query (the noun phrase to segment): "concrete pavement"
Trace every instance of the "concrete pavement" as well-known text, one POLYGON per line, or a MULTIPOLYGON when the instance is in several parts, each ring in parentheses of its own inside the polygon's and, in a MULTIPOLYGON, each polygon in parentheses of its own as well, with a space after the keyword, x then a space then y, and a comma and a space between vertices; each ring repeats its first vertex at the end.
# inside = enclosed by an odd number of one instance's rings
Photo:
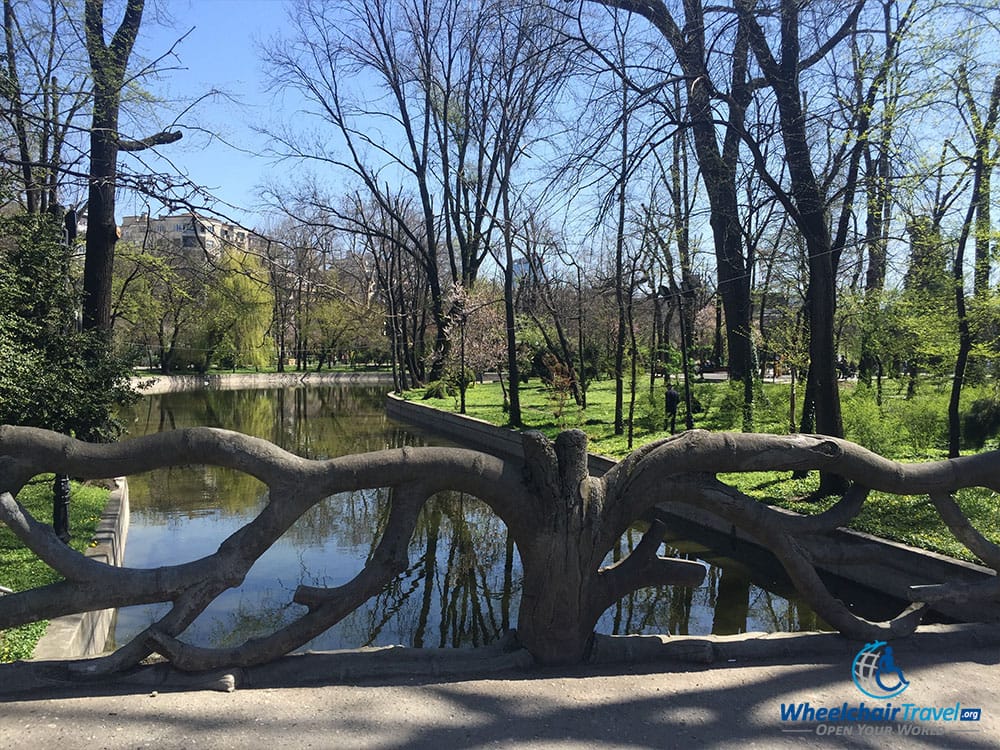
POLYGON ((731 639, 713 647, 714 664, 666 662, 550 669, 529 666, 522 652, 488 659, 478 671, 462 656, 455 667, 410 660, 405 649, 362 655, 306 655, 291 657, 271 665, 191 678, 160 667, 148 668, 113 683, 70 685, 61 679, 66 663, 22 663, 0 668, 0 748, 362 748, 717 748, 1000 748, 1000 643, 995 634, 981 628, 936 626, 914 637, 894 641, 895 661, 911 684, 890 703, 940 711, 956 705, 981 709, 980 721, 783 722, 780 707, 808 702, 812 708, 886 704, 862 695, 851 679, 851 664, 859 646, 833 634, 813 638, 809 657, 790 639, 731 639))

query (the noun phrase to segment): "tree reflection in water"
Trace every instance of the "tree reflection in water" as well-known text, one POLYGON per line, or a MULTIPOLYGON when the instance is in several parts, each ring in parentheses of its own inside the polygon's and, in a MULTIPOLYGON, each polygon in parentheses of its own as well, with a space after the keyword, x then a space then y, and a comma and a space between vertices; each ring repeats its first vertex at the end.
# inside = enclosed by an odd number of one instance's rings
POLYGON ((410 548, 413 564, 409 570, 370 602, 370 609, 359 612, 356 643, 376 644, 384 629, 392 623, 392 630, 401 636, 402 642, 416 646, 456 647, 485 645, 495 640, 509 627, 511 607, 516 604, 521 582, 514 577, 515 554, 502 523, 486 506, 474 498, 458 493, 440 493, 425 506, 410 548))
MULTIPOLYGON (((504 525, 483 503, 467 495, 451 492, 437 495, 425 505, 410 547, 411 566, 382 592, 305 648, 324 649, 400 643, 428 647, 461 647, 488 644, 512 626, 520 595, 520 561, 504 525)), ((323 458, 408 445, 449 444, 386 418, 383 408, 384 389, 364 387, 318 387, 310 388, 188 392, 146 397, 126 415, 134 435, 194 425, 222 427, 262 437, 306 458, 323 458)), ((302 610, 289 600, 297 584, 336 586, 352 578, 372 553, 388 517, 392 490, 384 489, 336 495, 310 509, 253 568, 242 586, 221 597, 183 634, 186 641, 222 646, 265 634, 296 617, 302 610)), ((669 536, 665 554, 712 561, 704 584, 698 588, 668 587, 635 591, 606 612, 597 627, 604 633, 668 633, 676 635, 814 629, 825 627, 770 570, 755 564, 755 573, 696 544, 669 536)), ((132 521, 126 552, 127 566, 149 567, 186 561, 214 551, 224 538, 255 516, 267 502, 265 487, 247 474, 189 466, 130 477, 132 521)), ((163 605, 131 608, 120 613, 115 640, 124 642, 164 611, 163 605)), ((609 554, 606 564, 619 560, 638 543, 644 528, 628 530, 609 554)))

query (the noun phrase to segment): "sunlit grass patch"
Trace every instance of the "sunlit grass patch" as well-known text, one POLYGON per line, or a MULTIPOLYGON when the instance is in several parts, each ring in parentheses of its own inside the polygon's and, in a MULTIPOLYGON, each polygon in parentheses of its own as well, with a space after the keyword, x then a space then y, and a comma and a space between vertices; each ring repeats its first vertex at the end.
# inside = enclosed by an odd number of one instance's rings
MULTIPOLYGON (((6 525, 0 523, 0 585, 15 591, 20 591, 56 582, 62 579, 57 573, 28 550, 6 525)), ((109 496, 108 490, 95 486, 82 485, 72 482, 69 519, 72 548, 82 552, 90 545, 101 514, 109 496)), ((29 658, 35 646, 45 631, 48 622, 44 621, 0 631, 0 663, 29 658)), ((43 523, 52 523, 53 474, 36 476, 18 495, 18 499, 35 519, 43 523)))
MULTIPOLYGON (((973 562, 979 561, 950 531, 927 496, 901 495, 872 491, 860 511, 849 525, 851 529, 905 544, 973 562)), ((806 515, 815 515, 832 507, 841 497, 832 496, 816 499, 814 493, 819 489, 819 472, 811 472, 803 479, 792 479, 792 472, 755 472, 740 474, 720 474, 719 478, 757 500, 806 515)), ((956 493, 956 500, 971 523, 990 541, 1000 545, 1000 495, 985 488, 969 488, 956 493)))
MULTIPOLYGON (((924 395, 912 401, 888 397, 880 408, 869 388, 844 385, 843 409, 847 438, 891 459, 907 462, 945 459, 947 455, 940 435, 944 426, 939 408, 943 398, 939 390, 927 387, 924 395)), ((520 392, 524 429, 538 429, 552 438, 563 429, 579 428, 588 433, 590 451, 620 460, 630 452, 627 435, 614 435, 614 380, 592 382, 587 394, 588 405, 585 411, 571 401, 557 405, 550 390, 538 381, 522 386, 520 392)), ((976 557, 951 534, 927 496, 901 496, 873 491, 849 528, 973 562, 976 557)), ((819 473, 811 472, 803 479, 792 479, 792 471, 721 474, 719 478, 759 501, 805 514, 815 514, 830 508, 838 498, 814 499, 819 486, 819 473)), ((739 430, 742 384, 723 382, 693 383, 696 428, 715 430, 739 430)), ((989 540, 1000 545, 1000 496, 989 490, 975 488, 958 492, 956 499, 970 521, 989 540)), ((790 385, 764 383, 755 410, 755 427, 761 432, 788 433, 790 385)), ((636 397, 633 449, 670 435, 662 427, 661 404, 645 384, 636 397)), ((499 383, 479 384, 466 392, 467 414, 497 425, 507 424, 499 383)), ((458 398, 430 400, 425 403, 447 411, 458 412, 458 398)), ((410 400, 420 400, 423 394, 419 388, 406 394, 410 400)), ((683 402, 677 420, 678 430, 683 429, 683 402)))

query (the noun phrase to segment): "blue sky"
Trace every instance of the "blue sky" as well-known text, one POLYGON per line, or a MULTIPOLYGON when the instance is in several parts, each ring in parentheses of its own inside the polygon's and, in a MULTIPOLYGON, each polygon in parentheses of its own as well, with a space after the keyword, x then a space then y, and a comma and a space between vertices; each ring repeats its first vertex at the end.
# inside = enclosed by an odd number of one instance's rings
MULTIPOLYGON (((162 120, 154 126, 143 123, 151 131, 165 127, 193 101, 216 89, 224 93, 204 100, 180 118, 177 126, 186 134, 180 142, 159 148, 160 153, 176 168, 226 202, 240 207, 242 211, 220 206, 220 210, 252 226, 257 220, 258 186, 275 167, 266 159, 246 152, 261 151, 265 141, 252 131, 251 124, 268 122, 278 108, 267 90, 259 49, 260 44, 280 32, 287 20, 286 4, 278 0, 163 0, 155 5, 149 2, 134 52, 148 61, 167 52, 180 37, 188 33, 174 48, 175 56, 160 63, 167 68, 155 79, 145 81, 144 87, 163 102, 160 113, 162 120)), ((141 213, 145 208, 136 198, 121 197, 118 215, 141 213)), ((149 208, 154 214, 163 212, 163 207, 154 203, 149 208)), ((157 169, 170 169, 166 162, 159 162, 157 169)), ((109 18, 109 26, 117 20, 109 18)))

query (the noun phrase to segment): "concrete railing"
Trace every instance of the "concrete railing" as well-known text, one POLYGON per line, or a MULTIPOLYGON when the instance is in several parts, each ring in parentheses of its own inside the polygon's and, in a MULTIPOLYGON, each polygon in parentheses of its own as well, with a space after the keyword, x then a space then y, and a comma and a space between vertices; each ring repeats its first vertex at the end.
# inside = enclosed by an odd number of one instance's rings
MULTIPOLYGON (((986 567, 848 529, 839 528, 829 533, 836 541, 852 548, 877 546, 878 552, 873 559, 862 563, 827 561, 817 564, 818 568, 903 601, 908 599, 911 586, 947 581, 973 583, 995 579, 995 573, 986 567)), ((462 444, 504 457, 523 458, 520 431, 496 426, 477 418, 451 413, 389 394, 386 400, 386 411, 390 417, 416 425, 462 444)), ((677 503, 665 503, 658 506, 667 514, 704 528, 759 546, 758 540, 739 527, 712 513, 692 505, 677 503)), ((963 621, 977 621, 985 618, 1000 620, 1000 601, 942 601, 934 605, 934 609, 947 617, 963 621)), ((591 453, 588 462, 591 475, 599 478, 617 464, 613 458, 591 453)), ((797 518, 800 514, 773 507, 776 512, 797 518)))
POLYGON ((443 435, 465 447, 483 450, 503 457, 524 458, 521 432, 513 429, 498 427, 479 419, 447 412, 419 403, 407 401, 393 394, 387 394, 385 409, 388 417, 418 425, 430 431, 443 435))
MULTIPOLYGON (((409 551, 426 502, 443 490, 466 493, 482 500, 503 522, 521 557, 521 593, 517 615, 517 641, 541 664, 571 664, 587 660, 595 647, 595 627, 603 612, 634 591, 652 587, 701 585, 706 569, 698 561, 659 555, 666 530, 665 510, 680 515, 694 509, 719 519, 724 530, 744 532, 780 560, 797 591, 823 621, 849 638, 869 640, 904 637, 916 631, 928 609, 973 601, 981 619, 1000 598, 1000 546, 981 535, 963 514, 954 497, 962 488, 1000 488, 1000 451, 923 464, 897 464, 850 442, 824 436, 723 433, 694 430, 643 446, 596 477, 603 459, 588 455, 586 434, 567 430, 551 441, 537 432, 516 433, 391 400, 391 415, 422 414, 425 427, 453 425, 453 438, 494 451, 412 446, 312 461, 296 456, 265 440, 224 430, 195 428, 158 433, 111 444, 87 444, 56 433, 24 427, 0 426, 0 518, 33 553, 63 575, 65 581, 0 597, 0 629, 71 614, 153 602, 172 602, 162 616, 112 654, 78 665, 87 676, 130 669, 155 652, 181 669, 192 671, 260 665, 295 650, 338 623, 411 568, 409 551), (46 470, 86 478, 126 475, 191 464, 222 467, 252 476, 267 486, 269 499, 257 516, 223 540, 214 554, 156 569, 121 568, 86 558, 65 546, 47 524, 37 522, 15 499, 29 478, 46 470), (185 642, 180 636, 217 597, 242 583, 253 564, 311 508, 338 493, 391 487, 388 514, 363 568, 351 580, 333 587, 299 585, 291 598, 302 614, 270 634, 227 647, 207 648, 185 642), (859 616, 833 594, 816 570, 821 565, 863 566, 865 584, 885 585, 885 543, 848 544, 839 530, 864 509, 871 491, 926 496, 956 538, 993 569, 970 582, 972 567, 959 563, 945 581, 925 567, 905 593, 911 603, 889 620, 873 622, 859 616), (848 487, 834 505, 816 516, 798 516, 771 507, 718 480, 718 474, 821 470, 843 477, 848 487), (638 544, 612 566, 605 562, 625 532, 641 520, 649 525, 638 544), (510 448, 514 435, 521 439, 520 458, 495 449, 498 442, 510 448)), ((121 547, 117 529, 101 552, 109 564, 121 547)), ((945 561, 941 556, 921 554, 921 560, 945 561)))
MULTIPOLYGON (((32 659, 47 660, 94 656, 104 652, 113 626, 116 610, 111 608, 68 615, 51 620, 43 636, 35 648, 32 659)), ((95 545, 86 549, 86 558, 113 566, 123 566, 130 514, 128 485, 124 476, 114 480, 115 488, 111 493, 94 534, 95 545)))

